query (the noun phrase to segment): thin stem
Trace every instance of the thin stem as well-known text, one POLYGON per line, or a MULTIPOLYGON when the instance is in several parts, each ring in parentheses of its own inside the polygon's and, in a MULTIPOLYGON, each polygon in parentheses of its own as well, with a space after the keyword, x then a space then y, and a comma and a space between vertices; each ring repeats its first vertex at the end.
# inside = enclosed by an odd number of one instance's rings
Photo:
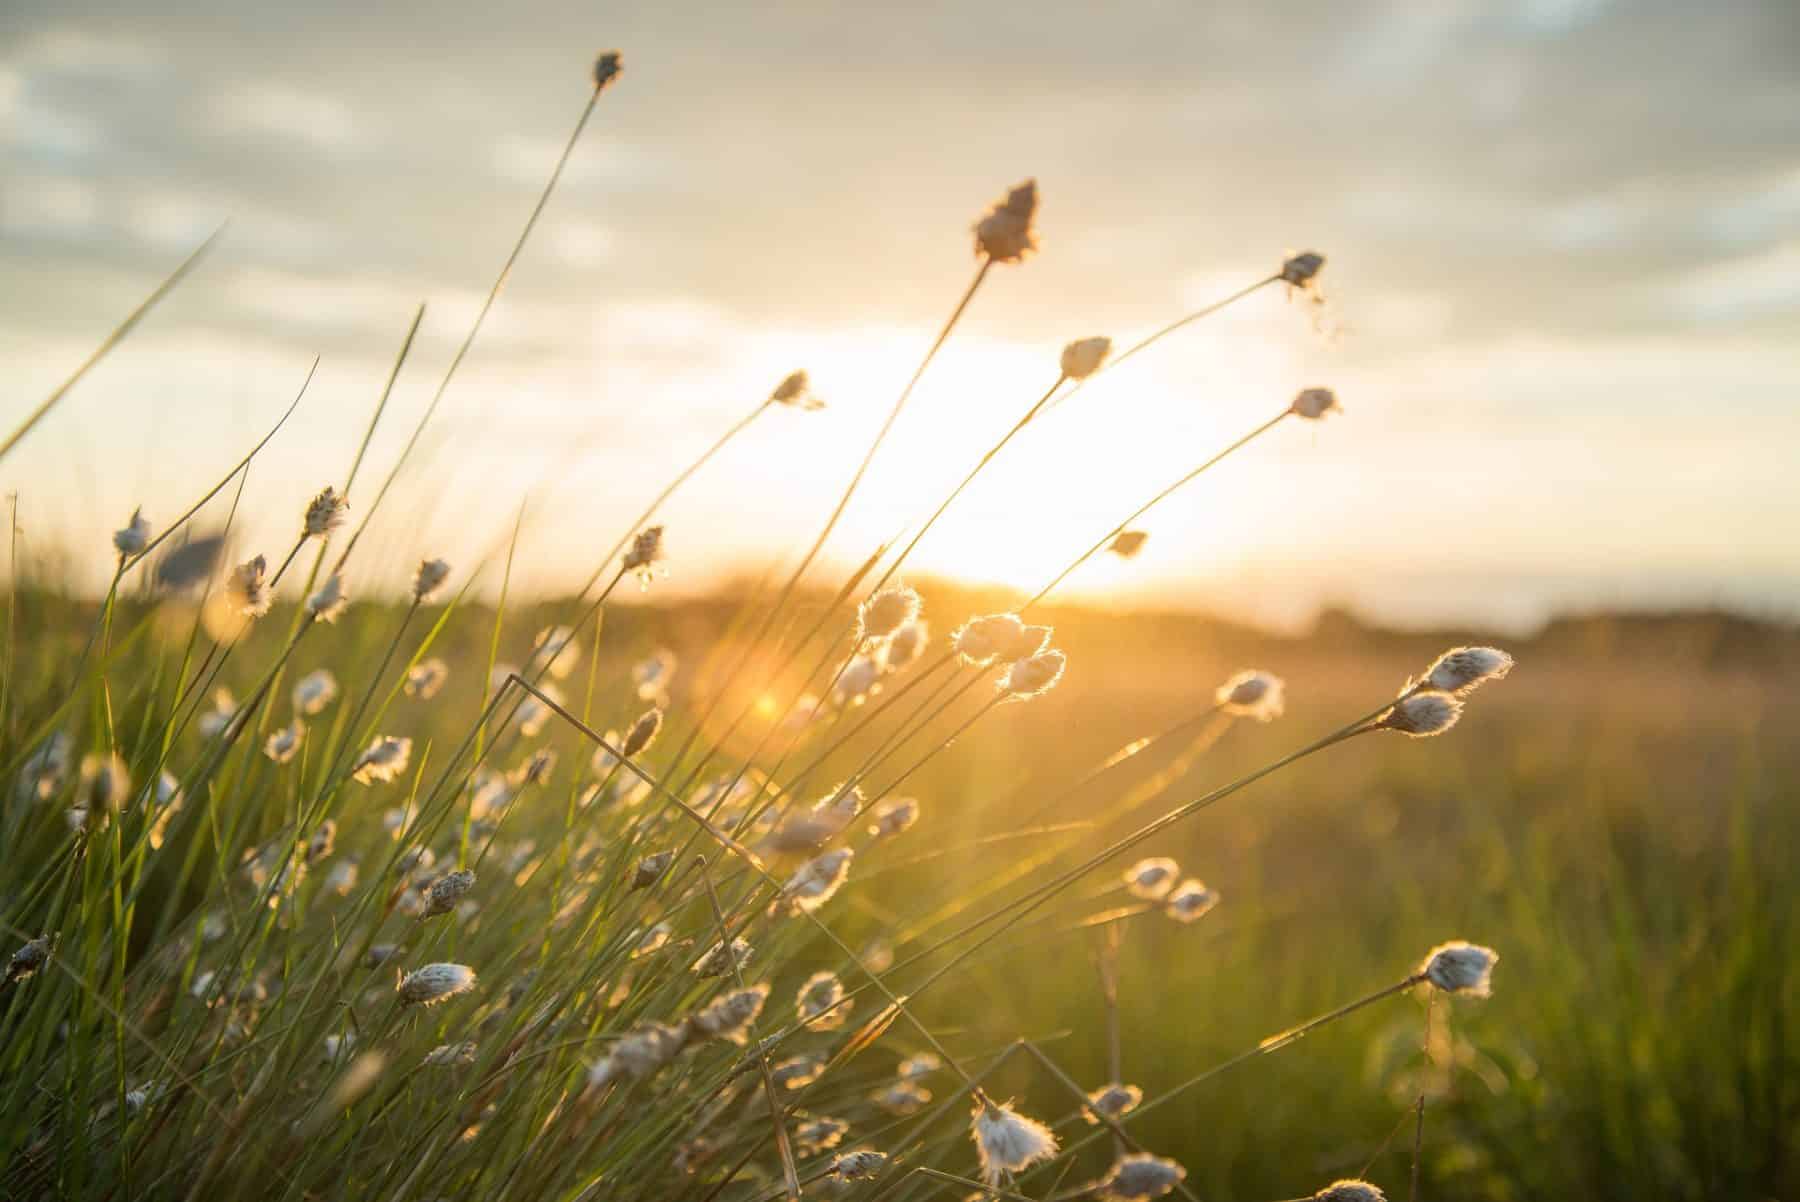
POLYGON ((185 278, 222 236, 229 223, 223 223, 210 235, 121 322, 62 384, 52 391, 0 445, 0 459, 4 458, 71 391, 78 382, 133 330, 140 320, 146 315, 185 278))
POLYGON ((1178 479, 1147 501, 1080 555, 1047 584, 1017 609, 1021 613, 1037 604, 1087 561, 1104 549, 1142 515, 1204 472, 1274 427, 1291 414, 1291 410, 1283 409, 1280 413, 1244 435, 1213 456, 1178 479))

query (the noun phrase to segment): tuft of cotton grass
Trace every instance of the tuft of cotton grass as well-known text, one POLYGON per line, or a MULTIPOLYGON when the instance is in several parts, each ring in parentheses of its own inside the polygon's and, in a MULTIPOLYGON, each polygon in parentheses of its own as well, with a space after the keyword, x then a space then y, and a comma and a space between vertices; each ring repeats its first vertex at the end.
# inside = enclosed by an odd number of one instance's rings
POLYGON ((1312 1202, 1388 1202, 1385 1193, 1377 1187, 1359 1179, 1344 1179, 1332 1183, 1311 1196, 1312 1202))
POLYGON ((777 1086, 790 1091, 801 1089, 816 1082, 824 1074, 827 1064, 821 1055, 803 1055, 789 1058, 771 1066, 771 1077, 777 1086))
POLYGON ((815 1153, 836 1147, 848 1132, 850 1126, 842 1120, 829 1116, 812 1116, 800 1122, 794 1130, 794 1138, 797 1148, 804 1153, 815 1153))
POLYGON ((815 1031, 839 1030, 847 1021, 854 1003, 845 1000, 846 992, 841 980, 834 972, 820 971, 814 973, 799 989, 795 1003, 796 1017, 801 1025, 815 1031))
POLYGON ((929 1104, 933 1096, 929 1090, 909 1081, 898 1081, 874 1093, 871 1099, 880 1109, 895 1117, 905 1117, 916 1113, 929 1104))
POLYGON ((1188 879, 1177 886, 1164 900, 1165 913, 1174 920, 1184 924, 1196 921, 1211 911, 1219 901, 1219 894, 1196 879, 1188 879))
POLYGON ((1012 663, 1040 653, 1048 643, 1052 629, 1044 626, 1027 626, 1016 613, 1000 613, 971 618, 952 635, 952 645, 967 665, 980 667, 995 663, 1012 663))
POLYGON ((824 409, 825 403, 811 392, 809 375, 805 370, 797 370, 784 377, 768 397, 771 403, 809 411, 824 409))
POLYGON ((1374 723, 1375 728, 1395 731, 1416 738, 1430 737, 1443 733, 1455 725, 1462 713, 1463 703, 1454 695, 1441 691, 1408 692, 1374 723))
POLYGON ((405 771, 409 763, 412 746, 411 737, 376 736, 367 749, 362 752, 352 766, 352 775, 360 783, 390 782, 405 771))
POLYGON ((631 674, 636 694, 639 699, 666 708, 669 684, 675 672, 677 661, 673 652, 665 648, 658 648, 643 660, 634 664, 631 674))
POLYGON ((1457 647, 1444 653, 1428 668, 1422 683, 1433 690, 1464 696, 1486 682, 1505 678, 1514 666, 1514 657, 1496 647, 1457 647))
POLYGON ((889 639, 884 659, 884 669, 890 673, 902 671, 916 661, 923 653, 930 641, 930 627, 924 619, 916 617, 896 631, 889 639))
POLYGON ((885 640, 918 617, 922 604, 919 594, 909 586, 895 583, 885 586, 863 601, 858 608, 858 640, 885 640))
POLYGON ((234 568, 226 584, 225 596, 232 611, 242 616, 256 618, 266 614, 273 604, 273 592, 268 583, 266 558, 260 554, 234 568))
POLYGON ((1215 702, 1225 713, 1251 718, 1266 723, 1282 715, 1285 707, 1285 686, 1282 679, 1268 672, 1247 669, 1236 673, 1219 686, 1215 694, 1215 702))
POLYGON ((428 1007, 473 989, 477 979, 475 971, 468 966, 449 962, 439 962, 425 965, 399 978, 397 993, 402 1004, 428 1007))
POLYGON ((573 628, 565 625, 554 625, 540 630, 534 638, 532 652, 527 661, 527 672, 544 671, 554 679, 565 680, 580 663, 583 648, 575 641, 576 633, 573 628))
POLYGON ((753 953, 752 946, 743 938, 733 938, 728 948, 721 943, 716 943, 693 962, 689 969, 694 975, 702 977, 723 976, 742 968, 748 961, 753 953))
POLYGON ((422 1067, 458 1067, 473 1064, 477 1057, 477 1045, 469 1040, 456 1043, 438 1045, 425 1055, 421 1063, 422 1067))
POLYGON ((1082 1115, 1090 1125, 1098 1125, 1102 1118, 1116 1120, 1134 1110, 1142 1101, 1142 1090, 1139 1086, 1114 1082, 1094 1090, 1087 1095, 1087 1105, 1082 1115))
POLYGON ((634 574, 638 577, 641 587, 646 588, 657 573, 665 557, 663 542, 664 528, 660 525, 648 527, 639 533, 622 559, 622 568, 625 573, 634 574))
POLYGON ((888 1158, 886 1154, 870 1149, 863 1148, 841 1154, 834 1159, 829 1172, 831 1177, 840 1182, 847 1182, 874 1179, 886 1165, 888 1158))
POLYGON ((1122 1155, 1095 1188, 1096 1195, 1107 1202, 1137 1202, 1162 1196, 1173 1190, 1187 1175, 1184 1167, 1174 1160, 1144 1153, 1122 1155))
POLYGON ((338 828, 335 820, 327 818, 316 829, 308 841, 305 854, 307 863, 316 864, 330 857, 334 853, 338 828))
POLYGON ((602 91, 615 82, 622 73, 622 60, 620 52, 612 49, 597 56, 593 73, 593 77, 596 93, 602 91))
POLYGON ((450 872, 433 881, 425 892, 425 905, 421 918, 430 918, 451 912, 473 888, 477 878, 473 871, 464 869, 450 872))
POLYGON ((74 739, 65 731, 58 730, 53 732, 27 756, 21 766, 15 784, 15 795, 22 801, 48 801, 60 791, 73 766, 74 739))
POLYGON ((1112 340, 1104 335, 1076 340, 1066 344, 1061 353, 1059 362, 1062 375, 1071 380, 1080 381, 1096 373, 1102 366, 1112 350, 1112 340))
POLYGON ((1026 700, 1040 696, 1056 686, 1063 676, 1067 657, 1059 650, 1051 650, 1016 661, 998 682, 998 690, 1010 700, 1026 700))
POLYGON ((340 616, 348 605, 348 598, 341 573, 333 573, 305 602, 306 612, 315 620, 330 623, 340 616))
POLYGON ((1167 895, 1174 886, 1179 876, 1179 866, 1175 860, 1167 857, 1150 857, 1139 861, 1123 871, 1122 878, 1129 892, 1134 896, 1144 900, 1159 901, 1167 895))
POLYGON ((589 1086, 596 1088, 616 1079, 641 1079, 652 1075, 667 1064, 687 1046, 690 1028, 686 1024, 676 1025, 650 1023, 631 1032, 617 1040, 607 1056, 593 1066, 588 1077, 589 1086))
POLYGON ((880 690, 880 682, 884 672, 884 657, 879 648, 875 653, 855 655, 838 676, 832 690, 832 702, 840 708, 847 709, 861 705, 880 690))
POLYGON ((897 1074, 901 1080, 916 1081, 924 1079, 942 1069, 942 1059, 933 1052, 920 1052, 901 1061, 897 1067, 897 1074))
POLYGON ((343 525, 348 517, 348 501, 328 484, 310 501, 303 518, 303 537, 325 537, 343 525))
POLYGON ((269 735, 264 745, 264 752, 268 759, 278 764, 285 764, 293 759, 304 737, 305 728, 297 719, 269 735))
POLYGON ((196 724, 197 729, 202 738, 211 739, 221 734, 237 716, 238 708, 234 695, 226 688, 220 687, 212 694, 212 705, 209 710, 199 715, 196 724))
POLYGON ((9 959, 5 975, 6 982, 10 983, 28 978, 44 967, 48 963, 52 950, 52 938, 47 935, 41 935, 29 940, 18 948, 9 959))
POLYGON ((439 590, 447 580, 452 569, 447 561, 440 558, 422 559, 414 573, 411 585, 411 591, 414 601, 421 604, 430 600, 439 590))
POLYGON ((308 673, 297 680, 291 694, 292 705, 297 714, 307 717, 316 716, 329 706, 339 694, 339 687, 335 675, 327 669, 321 668, 308 673))
POLYGON ((636 719, 626 733, 621 746, 621 754, 628 759, 633 758, 649 748, 660 731, 663 723, 664 713, 660 708, 651 708, 636 719))
POLYGON ((422 661, 407 670, 403 687, 407 696, 421 700, 429 700, 434 697, 447 681, 450 667, 441 658, 433 657, 422 661))
POLYGON ((918 800, 913 798, 894 798, 879 803, 873 810, 873 821, 868 828, 868 833, 875 838, 891 837, 903 833, 914 825, 920 816, 921 806, 918 800))
POLYGON ((143 514, 141 507, 134 509, 131 517, 127 524, 112 535, 112 543, 120 556, 128 558, 141 554, 149 543, 152 531, 150 524, 143 514))
POLYGON ((673 861, 675 853, 671 850, 665 850, 640 858, 634 869, 630 889, 637 890, 647 888, 661 878, 673 861))
POLYGON ((1147 532, 1139 530, 1125 530, 1116 535, 1110 544, 1106 548, 1108 552, 1127 560, 1135 558, 1142 550, 1146 544, 1149 536, 1147 532))
POLYGON ((783 887, 782 897, 795 911, 810 913, 824 905, 842 886, 847 879, 854 851, 848 848, 837 848, 825 852, 803 863, 783 887))
POLYGON ((727 992, 697 1012, 688 1020, 697 1032, 707 1037, 723 1039, 743 1047, 748 1041, 748 1029, 761 1014, 770 990, 766 983, 727 992))
POLYGON ((1312 250, 1294 254, 1285 260, 1279 273, 1279 278, 1291 288, 1305 289, 1313 285, 1315 279, 1325 264, 1325 256, 1312 250))
POLYGON ((1009 1104, 996 1103, 981 1095, 975 1102, 971 1124, 971 1138, 975 1143, 982 1179, 992 1187, 1036 1164, 1054 1157, 1059 1149, 1055 1133, 1042 1123, 1020 1114, 1009 1104))
POLYGON ((1446 992, 1484 998, 1492 995, 1492 971, 1499 958, 1495 950, 1463 941, 1450 941, 1431 949, 1420 968, 1420 973, 1435 987, 1446 992))
POLYGON ((1291 414, 1307 420, 1321 420, 1330 414, 1343 412, 1342 407, 1335 393, 1330 388, 1314 387, 1302 390, 1296 395, 1289 408, 1291 414))
POLYGON ((1010 190, 1005 197, 993 206, 974 227, 976 252, 999 264, 1021 262, 1039 249, 1038 234, 1034 224, 1038 201, 1038 191, 1035 179, 1028 179, 1010 190))

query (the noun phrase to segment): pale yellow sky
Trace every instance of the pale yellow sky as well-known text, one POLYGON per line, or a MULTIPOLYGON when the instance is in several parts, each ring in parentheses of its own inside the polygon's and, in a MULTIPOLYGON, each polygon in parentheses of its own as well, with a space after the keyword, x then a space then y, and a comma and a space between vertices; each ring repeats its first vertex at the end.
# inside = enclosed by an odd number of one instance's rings
POLYGON ((1719 603, 1790 614, 1800 607, 1800 488, 1792 479, 1800 299, 1799 17, 1776 0, 1697 7, 1588 2, 1122 5, 681 5, 600 20, 588 5, 349 5, 11 5, 0 24, 0 423, 26 413, 193 243, 228 216, 232 231, 204 267, 0 469, 0 489, 17 492, 28 549, 77 548, 68 570, 89 586, 106 572, 105 535, 141 502, 154 523, 178 512, 272 421, 317 353, 323 362, 307 402, 249 478, 238 546, 274 551, 314 489, 341 477, 414 304, 429 313, 370 464, 383 471, 428 398, 584 99, 589 49, 618 44, 627 60, 445 407, 429 457, 377 521, 361 587, 397 580, 420 553, 477 561, 531 498, 519 572, 533 588, 578 582, 650 493, 795 367, 808 368, 827 410, 769 413, 668 507, 674 588, 701 588, 803 550, 972 268, 967 226, 1005 187, 1030 174, 1042 183, 1044 253, 993 275, 883 450, 828 550, 842 566, 920 518, 1050 381, 1063 342, 1096 333, 1124 342, 1272 270, 1289 248, 1324 250, 1335 340, 1315 333, 1309 310, 1270 288, 1110 374, 1022 438, 918 549, 915 569, 1035 587, 1149 494, 1314 384, 1337 388, 1348 412, 1326 423, 1281 428, 1148 517, 1145 554, 1072 577, 1068 596, 1199 606, 1286 622, 1340 600, 1387 618, 1528 624, 1555 608, 1719 603))

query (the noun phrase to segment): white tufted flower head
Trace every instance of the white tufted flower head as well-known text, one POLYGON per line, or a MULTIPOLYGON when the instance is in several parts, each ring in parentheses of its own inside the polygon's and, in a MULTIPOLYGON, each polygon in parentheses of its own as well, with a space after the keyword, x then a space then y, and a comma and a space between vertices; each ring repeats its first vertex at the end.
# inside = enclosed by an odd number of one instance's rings
POLYGON ((1296 416, 1309 420, 1320 420, 1332 413, 1339 413, 1343 411, 1335 393, 1329 388, 1316 387, 1305 389, 1299 392, 1291 403, 1289 411, 1296 416))
POLYGON ((1252 718, 1266 723, 1284 713, 1284 681, 1273 674, 1256 670, 1243 670, 1227 679, 1215 693, 1216 704, 1227 713, 1252 718))
POLYGON ((112 539, 114 547, 122 557, 129 557, 141 554, 148 544, 151 536, 151 527, 140 506, 134 510, 130 520, 124 527, 114 532, 112 539))
POLYGON ((999 263, 1014 263, 1022 261, 1040 248, 1034 222, 1039 199, 1035 179, 1029 179, 1009 191, 1008 195, 993 206, 974 227, 976 251, 999 263))
POLYGON ((1420 970, 1432 985, 1446 992, 1482 997, 1491 996, 1491 974, 1499 956, 1492 949, 1462 941, 1452 941, 1437 946, 1429 952, 1420 970))
POLYGON ((1164 898, 1174 886, 1179 875, 1179 867, 1176 861, 1167 857, 1144 858, 1126 869, 1122 875, 1125 885, 1132 895, 1141 899, 1155 901, 1164 898))
POLYGON ((1420 738, 1438 735, 1454 726, 1460 717, 1463 705, 1459 698, 1449 693, 1430 691, 1405 693, 1375 724, 1375 728, 1393 730, 1411 737, 1420 738))
POLYGON ((402 1004, 430 1006, 471 990, 477 980, 473 969, 464 965, 444 962, 428 964, 401 977, 397 989, 402 1004))
POLYGON ((1457 647, 1441 655, 1426 672, 1423 683, 1431 689, 1459 695, 1467 694, 1486 682, 1505 678, 1514 666, 1514 657, 1494 647, 1457 647))
POLYGON ((1058 1149, 1058 1142, 1053 1132, 1042 1123, 1018 1113, 1008 1104, 1000 1104, 980 1095, 975 1103, 971 1125, 971 1136, 976 1146, 982 1178, 990 1185, 996 1185, 1031 1166, 1054 1156, 1058 1149))

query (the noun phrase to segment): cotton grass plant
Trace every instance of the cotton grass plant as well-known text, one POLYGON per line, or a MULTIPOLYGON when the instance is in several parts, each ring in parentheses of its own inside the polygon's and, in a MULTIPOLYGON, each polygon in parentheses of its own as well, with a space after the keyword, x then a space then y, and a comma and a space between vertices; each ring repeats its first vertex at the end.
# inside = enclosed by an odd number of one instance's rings
MULTIPOLYGON (((901 569, 970 483, 1038 421, 1165 337, 1273 283, 1312 292, 1324 258, 1289 255, 1271 275, 1116 352, 1111 337, 1088 334, 1045 356, 1050 385, 929 511, 900 548, 879 547, 817 607, 802 586, 919 383, 995 266, 1018 269, 1043 248, 1037 183, 1015 185, 974 222, 975 274, 780 587, 744 599, 698 684, 677 693, 678 662, 659 650, 621 679, 601 670, 606 602, 624 580, 653 592, 682 540, 656 519, 667 499, 764 412, 819 408, 804 370, 792 373, 631 516, 579 591, 529 641, 508 621, 507 572, 483 653, 451 659, 451 634, 487 561, 456 568, 424 548, 397 607, 360 593, 371 553, 358 542, 431 423, 621 60, 606 54, 566 149, 398 460, 366 505, 356 479, 422 317, 416 313, 347 475, 305 503, 295 542, 225 564, 224 545, 151 580, 148 557, 234 483, 233 515, 272 431, 190 509, 159 531, 136 509, 112 537, 113 579, 82 653, 50 680, 9 683, 1 920, 12 941, 0 999, 0 1185, 8 1196, 265 1196, 776 1199, 810 1193, 907 1199, 958 1188, 987 1197, 1190 1198, 1189 1167, 1138 1141, 1132 1124, 1188 1089, 1379 1001, 1416 990, 1485 997, 1497 955, 1460 941, 1433 948, 1417 971, 1181 1082, 1121 1079, 1115 1011, 1113 1082, 1080 1084, 1035 1040, 988 1048, 923 1016, 983 958, 1047 931, 1105 930, 1113 956, 1129 919, 1200 924, 1222 900, 1155 845, 1170 829, 1286 767, 1368 734, 1441 735, 1458 722, 1473 691, 1513 666, 1495 648, 1454 648, 1365 714, 1154 817, 1145 812, 1171 782, 1138 772, 1147 748, 1175 748, 1184 774, 1236 722, 1280 719, 1286 684, 1260 669, 1196 690, 1197 710, 1047 793, 993 799, 995 814, 1025 814, 1005 858, 954 892, 885 913, 872 940, 841 933, 864 882, 944 853, 921 816, 981 799, 912 797, 901 789, 992 714, 1082 686, 1083 669, 1032 611, 1101 551, 1132 557, 1150 508, 1286 422, 1339 414, 1335 393, 1312 387, 1145 500, 1013 610, 932 615, 901 569), (1037 1114, 986 1084, 1019 1051, 1061 1111, 1037 1114), (1071 825, 1051 823, 1072 797, 1111 791, 1071 825), (186 637, 170 639, 162 623, 199 595, 186 637), (478 695, 466 711, 439 694, 461 682, 478 695), (744 700, 775 695, 772 714, 744 700)), ((1314 1198, 1381 1197, 1372 1185, 1340 1180, 1314 1198)), ((79 371, 0 450, 3 455, 71 391, 79 371)))

